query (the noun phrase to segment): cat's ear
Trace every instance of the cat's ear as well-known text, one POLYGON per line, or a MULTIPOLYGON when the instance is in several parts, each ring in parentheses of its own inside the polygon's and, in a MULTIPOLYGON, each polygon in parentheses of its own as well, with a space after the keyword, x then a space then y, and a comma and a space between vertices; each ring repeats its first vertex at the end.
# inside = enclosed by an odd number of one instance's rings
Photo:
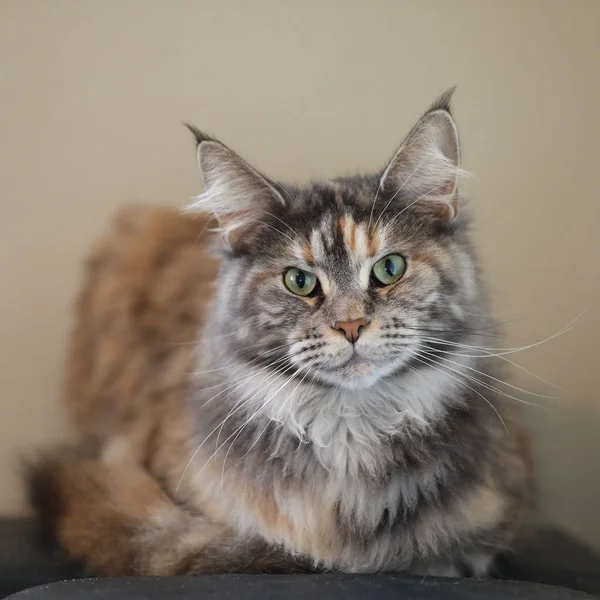
POLYGON ((275 186, 233 151, 223 144, 188 125, 195 137, 197 144, 197 155, 198 165, 203 179, 204 191, 186 208, 190 212, 203 212, 211 214, 217 219, 219 229, 228 245, 235 246, 243 235, 252 231, 273 204, 286 205, 285 201, 275 186))
POLYGON ((416 204, 418 201, 425 208, 434 208, 436 213, 447 219, 454 219, 458 210, 458 178, 462 172, 460 168, 460 151, 457 128, 451 114, 450 105, 455 88, 451 88, 441 96, 437 100, 413 128, 384 171, 380 183, 380 188, 392 194, 397 194, 416 204))

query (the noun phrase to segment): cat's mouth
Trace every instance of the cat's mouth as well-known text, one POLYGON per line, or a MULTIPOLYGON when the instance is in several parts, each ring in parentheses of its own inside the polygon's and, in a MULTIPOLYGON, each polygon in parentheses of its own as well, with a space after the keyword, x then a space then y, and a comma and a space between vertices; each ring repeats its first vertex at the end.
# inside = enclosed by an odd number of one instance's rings
POLYGON ((337 364, 333 364, 325 368, 321 368, 318 374, 319 378, 331 384, 352 389, 367 388, 374 384, 378 377, 379 368, 372 359, 359 355, 361 354, 354 351, 350 357, 337 364))
POLYGON ((360 353, 359 351, 353 350, 349 357, 345 358, 339 362, 332 364, 325 368, 325 371, 334 376, 341 377, 352 377, 350 378, 361 377, 370 374, 376 366, 373 359, 360 353))
POLYGON ((354 350, 350 356, 350 357, 345 360, 340 364, 334 366, 329 370, 335 371, 361 363, 368 362, 372 362, 365 358, 366 357, 361 356, 354 350))
POLYGON ((409 357, 408 355, 391 357, 378 355, 372 355, 354 347, 349 355, 340 357, 338 361, 332 360, 329 365, 320 367, 317 373, 318 378, 342 387, 353 389, 368 388, 375 384, 378 380, 395 372, 405 364, 409 357))

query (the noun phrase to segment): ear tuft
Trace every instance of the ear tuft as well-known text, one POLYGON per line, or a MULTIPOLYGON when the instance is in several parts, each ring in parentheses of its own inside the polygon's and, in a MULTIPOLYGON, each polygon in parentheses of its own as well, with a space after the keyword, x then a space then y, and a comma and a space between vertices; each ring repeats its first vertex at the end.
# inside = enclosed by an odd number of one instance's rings
POLYGON ((195 139, 197 146, 206 141, 216 141, 212 137, 198 129, 198 128, 191 124, 183 121, 183 125, 191 132, 195 139))
POLYGON ((451 104, 453 96, 458 86, 452 86, 437 98, 430 107, 427 112, 428 113, 433 112, 438 110, 442 110, 451 114, 451 104))

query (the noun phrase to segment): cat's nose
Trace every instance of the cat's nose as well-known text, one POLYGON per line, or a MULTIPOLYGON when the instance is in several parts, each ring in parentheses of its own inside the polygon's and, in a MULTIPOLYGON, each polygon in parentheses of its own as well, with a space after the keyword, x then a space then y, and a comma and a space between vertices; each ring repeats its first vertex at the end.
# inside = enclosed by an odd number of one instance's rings
POLYGON ((346 339, 353 344, 359 339, 361 332, 369 323, 363 318, 347 321, 339 321, 334 324, 333 329, 345 335, 346 339))

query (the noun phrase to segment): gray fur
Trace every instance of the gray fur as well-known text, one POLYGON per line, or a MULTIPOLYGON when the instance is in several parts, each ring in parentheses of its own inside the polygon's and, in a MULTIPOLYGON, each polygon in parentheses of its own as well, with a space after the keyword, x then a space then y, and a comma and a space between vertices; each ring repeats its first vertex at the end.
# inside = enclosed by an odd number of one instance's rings
POLYGON ((371 176, 340 179, 297 188, 270 182, 221 144, 196 132, 206 188, 189 210, 214 211, 226 236, 216 298, 198 346, 197 374, 189 402, 197 423, 198 447, 182 480, 187 500, 200 507, 217 506, 233 530, 307 557, 316 566, 354 571, 393 569, 446 573, 466 563, 476 575, 484 574, 493 554, 509 545, 530 497, 529 468, 518 426, 511 417, 511 407, 488 388, 498 368, 486 353, 456 351, 456 344, 493 346, 493 325, 468 234, 468 219, 458 197, 459 147, 447 92, 418 123, 385 169, 371 176), (370 268, 380 258, 393 253, 403 254, 409 264, 406 276, 384 293, 372 286, 370 268), (283 284, 283 274, 290 266, 312 271, 320 278, 320 293, 309 300, 292 295, 283 284), (354 346, 332 328, 335 322, 363 318, 370 322, 354 346), (286 525, 275 526, 256 512, 264 499, 286 525))

